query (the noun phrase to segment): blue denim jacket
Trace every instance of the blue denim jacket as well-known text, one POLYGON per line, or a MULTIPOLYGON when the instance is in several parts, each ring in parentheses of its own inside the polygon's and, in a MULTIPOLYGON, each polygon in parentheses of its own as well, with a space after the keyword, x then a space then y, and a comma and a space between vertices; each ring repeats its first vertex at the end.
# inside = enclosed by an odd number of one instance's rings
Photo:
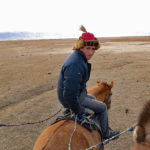
POLYGON ((71 108, 76 114, 81 114, 84 112, 84 108, 81 105, 79 99, 80 95, 82 91, 86 91, 86 83, 89 79, 91 70, 91 64, 89 63, 88 62, 82 51, 78 50, 76 50, 67 58, 63 65, 59 76, 58 83, 57 92, 59 101, 67 108, 71 108))

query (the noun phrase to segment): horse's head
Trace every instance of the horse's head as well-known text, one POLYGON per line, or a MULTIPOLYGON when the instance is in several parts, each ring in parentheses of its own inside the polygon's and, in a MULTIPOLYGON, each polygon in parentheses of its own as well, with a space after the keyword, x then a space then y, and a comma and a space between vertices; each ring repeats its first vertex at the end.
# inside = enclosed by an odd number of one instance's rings
POLYGON ((95 96, 97 100, 101 101, 105 103, 107 107, 107 109, 109 109, 111 104, 111 98, 112 94, 111 90, 113 86, 113 81, 109 84, 105 82, 101 82, 97 81, 97 85, 94 87, 89 89, 88 92, 89 93, 95 96))
POLYGON ((111 101, 112 91, 111 90, 113 86, 113 81, 109 84, 106 82, 101 82, 97 81, 97 86, 100 87, 101 90, 97 98, 99 100, 103 101, 106 105, 108 109, 109 109, 111 105, 111 101))

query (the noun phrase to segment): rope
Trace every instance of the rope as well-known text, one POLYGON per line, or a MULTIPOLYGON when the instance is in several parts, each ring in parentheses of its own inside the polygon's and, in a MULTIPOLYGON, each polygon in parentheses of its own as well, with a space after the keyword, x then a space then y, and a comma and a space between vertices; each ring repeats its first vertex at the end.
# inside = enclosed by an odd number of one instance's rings
POLYGON ((11 127, 18 126, 31 125, 41 123, 46 121, 52 118, 58 114, 62 109, 62 106, 56 113, 49 117, 45 119, 35 122, 30 122, 18 124, 0 124, 0 127, 11 127))
POLYGON ((101 142, 86 149, 87 150, 92 150, 94 148, 98 147, 100 145, 104 145, 108 143, 110 142, 108 141, 114 140, 114 139, 119 137, 121 135, 129 131, 133 131, 136 125, 136 123, 132 125, 132 126, 118 134, 112 137, 101 142))
POLYGON ((70 137, 69 143, 68 146, 68 150, 71 150, 71 144, 72 138, 76 130, 77 122, 77 116, 76 114, 75 119, 74 129, 70 137))

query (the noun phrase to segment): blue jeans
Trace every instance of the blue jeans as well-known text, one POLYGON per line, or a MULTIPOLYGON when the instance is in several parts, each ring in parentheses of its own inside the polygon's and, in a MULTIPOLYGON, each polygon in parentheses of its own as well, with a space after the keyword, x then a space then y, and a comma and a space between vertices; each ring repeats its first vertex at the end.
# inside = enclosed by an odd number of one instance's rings
POLYGON ((95 115, 101 127, 102 132, 103 136, 103 137, 107 137, 109 135, 108 120, 108 116, 106 104, 95 99, 95 97, 86 93, 87 92, 82 92, 80 96, 80 101, 82 106, 86 108, 88 108, 94 111, 95 113, 95 115))

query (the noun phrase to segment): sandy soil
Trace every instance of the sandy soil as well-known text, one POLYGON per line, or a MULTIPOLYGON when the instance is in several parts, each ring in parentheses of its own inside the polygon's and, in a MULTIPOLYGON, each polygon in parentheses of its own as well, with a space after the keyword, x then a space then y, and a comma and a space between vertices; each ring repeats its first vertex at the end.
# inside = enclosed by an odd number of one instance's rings
MULTIPOLYGON (((9 124, 18 124, 26 122, 35 122, 46 118, 57 112, 61 106, 58 101, 56 92, 57 80, 61 66, 68 55, 72 52, 72 48, 75 42, 75 39, 67 39, 63 40, 48 40, 26 41, 10 41, 0 42, 0 123, 9 124)), ((88 87, 95 85, 97 80, 109 82, 114 81, 112 101, 112 106, 109 113, 110 126, 114 129, 118 129, 122 132, 136 122, 138 114, 143 104, 150 99, 150 38, 148 37, 142 38, 100 39, 101 43, 101 49, 97 51, 91 61, 92 67, 91 77, 88 83, 88 87)), ((32 150, 34 144, 37 138, 43 130, 51 124, 55 118, 39 124, 14 127, 0 127, 0 150, 32 150)), ((132 132, 123 134, 119 139, 111 142, 105 146, 105 150, 129 150, 133 144, 132 137, 132 132)))

